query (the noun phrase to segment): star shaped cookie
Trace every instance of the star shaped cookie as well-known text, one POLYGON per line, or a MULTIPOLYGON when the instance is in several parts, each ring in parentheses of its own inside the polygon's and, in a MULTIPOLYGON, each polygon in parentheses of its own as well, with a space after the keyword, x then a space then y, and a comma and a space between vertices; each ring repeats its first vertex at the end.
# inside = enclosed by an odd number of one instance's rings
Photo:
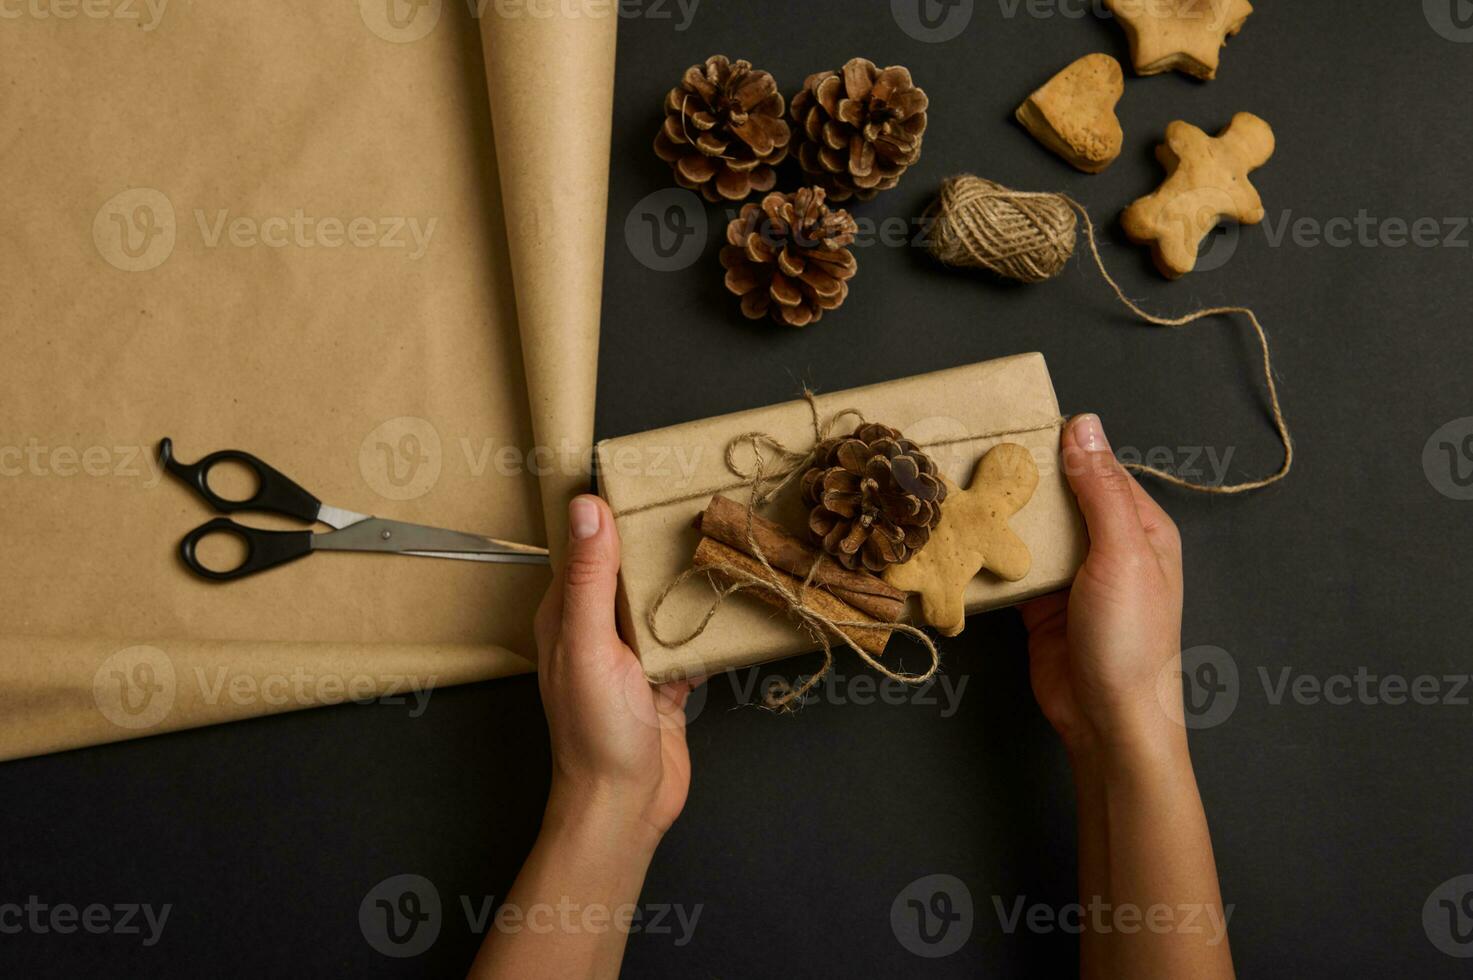
POLYGON ((1017 581, 1028 575, 1032 560, 1026 544, 1010 528, 1007 521, 1027 504, 1040 481, 1037 466, 1030 451, 1018 444, 1006 443, 994 447, 979 461, 970 488, 963 491, 948 482, 948 493, 938 526, 932 531, 929 542, 908 562, 888 568, 884 579, 895 588, 921 595, 923 619, 947 637, 962 633, 966 614, 964 593, 969 582, 985 567, 1006 581, 1017 581))
POLYGON ((1132 242, 1151 245, 1156 265, 1167 278, 1178 278, 1194 269, 1202 240, 1225 217, 1249 226, 1262 220, 1265 213, 1260 196, 1247 175, 1268 161, 1274 151, 1275 137, 1269 124, 1252 113, 1239 112, 1217 138, 1210 137, 1199 128, 1179 120, 1168 124, 1165 143, 1157 147, 1157 157, 1169 175, 1155 192, 1134 202, 1121 216, 1121 225, 1132 242))
POLYGON ((1144 76, 1175 70, 1206 80, 1214 78, 1219 64, 1220 52, 1228 37, 1238 33, 1253 10, 1250 0, 1104 0, 1125 30, 1131 46, 1133 64, 1137 74, 1144 76))

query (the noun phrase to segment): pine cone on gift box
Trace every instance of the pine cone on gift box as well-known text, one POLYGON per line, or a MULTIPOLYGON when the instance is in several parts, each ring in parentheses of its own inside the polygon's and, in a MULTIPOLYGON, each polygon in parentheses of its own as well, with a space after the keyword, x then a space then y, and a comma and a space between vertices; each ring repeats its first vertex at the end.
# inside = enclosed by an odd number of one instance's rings
POLYGON ((717 55, 687 69, 680 84, 670 91, 663 106, 667 116, 654 144, 656 154, 671 165, 678 185, 701 193, 708 202, 743 201, 752 193, 771 191, 777 182, 774 166, 786 158, 792 132, 784 118, 785 101, 770 73, 754 69, 749 62, 717 55))
POLYGON ((815 449, 815 461, 801 479, 802 500, 811 507, 809 529, 827 552, 846 568, 881 572, 890 565, 905 562, 926 545, 941 516, 941 506, 948 493, 932 459, 897 431, 878 423, 866 423, 851 436, 827 439, 815 449))
POLYGON ((916 87, 907 68, 897 66, 880 69, 865 58, 851 59, 840 72, 830 71, 812 74, 791 101, 790 113, 795 129, 795 151, 805 173, 828 191, 833 201, 843 201, 856 194, 861 201, 873 198, 878 191, 894 188, 905 171, 919 160, 927 119, 928 100, 923 90, 916 87))
POLYGON ((805 187, 792 194, 775 193, 767 195, 760 205, 747 203, 727 227, 727 244, 720 253, 727 289, 740 296, 742 313, 754 320, 769 314, 774 321, 801 328, 820 319, 825 311, 839 308, 848 294, 848 281, 857 272, 857 261, 848 247, 859 228, 847 211, 828 209, 822 189, 805 187))

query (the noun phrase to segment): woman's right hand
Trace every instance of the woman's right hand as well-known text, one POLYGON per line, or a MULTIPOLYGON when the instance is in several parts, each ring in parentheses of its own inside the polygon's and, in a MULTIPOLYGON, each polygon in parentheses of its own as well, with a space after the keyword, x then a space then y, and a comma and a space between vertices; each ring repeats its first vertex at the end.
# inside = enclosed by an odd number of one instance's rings
POLYGON ((1181 543, 1174 522, 1114 457, 1097 415, 1074 417, 1062 434, 1062 462, 1085 519, 1090 539, 1089 553, 1069 591, 1029 601, 1020 608, 1029 636, 1032 686, 1040 707, 1072 754, 1124 744, 1160 745, 1162 739, 1186 739, 1181 725, 1180 684, 1158 687, 1158 680, 1171 663, 1179 670, 1183 593, 1181 543))

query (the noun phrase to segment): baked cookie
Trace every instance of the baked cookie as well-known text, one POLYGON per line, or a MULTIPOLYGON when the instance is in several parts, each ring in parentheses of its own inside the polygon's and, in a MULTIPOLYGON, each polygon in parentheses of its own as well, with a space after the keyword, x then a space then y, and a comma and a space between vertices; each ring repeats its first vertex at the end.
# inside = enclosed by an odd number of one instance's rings
POLYGON ((1015 114, 1018 121, 1043 145, 1083 172, 1100 173, 1120 155, 1124 133, 1114 110, 1124 91, 1122 68, 1110 55, 1096 53, 1080 58, 1057 74, 1020 105, 1015 114))
POLYGON ((1260 222, 1265 214, 1260 196, 1247 175, 1265 163, 1274 153, 1275 137, 1268 123, 1249 112, 1237 113, 1228 126, 1214 139, 1197 127, 1180 120, 1170 123, 1156 154, 1168 176, 1155 192, 1132 203, 1121 216, 1122 228, 1134 243, 1151 245, 1156 266, 1169 278, 1178 278, 1194 269, 1201 242, 1222 219, 1231 219, 1247 226, 1260 222))
POLYGON ((1130 42, 1134 69, 1142 77, 1174 70, 1205 80, 1215 78, 1221 51, 1228 37, 1238 33, 1253 10, 1250 0, 1105 0, 1106 5, 1121 24, 1130 42))
POLYGON ((1024 579, 1032 564, 1027 545, 1010 528, 1007 521, 1028 503, 1039 482, 1039 473, 1031 452, 1018 444, 1004 443, 993 448, 979 460, 970 489, 963 491, 948 482, 948 492, 939 523, 931 533, 929 542, 906 563, 889 567, 884 576, 887 583, 904 591, 921 595, 923 619, 945 636, 955 636, 965 628, 965 587, 984 567, 1008 582, 1024 579))

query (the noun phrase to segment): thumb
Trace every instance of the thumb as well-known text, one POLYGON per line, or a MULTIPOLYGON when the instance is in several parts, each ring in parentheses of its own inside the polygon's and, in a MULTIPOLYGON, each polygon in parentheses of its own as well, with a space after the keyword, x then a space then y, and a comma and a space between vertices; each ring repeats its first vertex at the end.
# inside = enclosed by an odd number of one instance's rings
POLYGON ((591 644, 601 645, 617 636, 614 607, 620 556, 620 546, 611 511, 603 500, 591 495, 580 495, 569 503, 569 545, 564 559, 563 580, 562 636, 569 646, 576 648, 591 644))
POLYGON ((1077 497, 1091 540, 1091 551, 1107 554, 1129 554, 1146 546, 1145 532, 1137 510, 1132 487, 1134 480, 1114 456, 1097 415, 1086 414, 1075 417, 1066 428, 1062 440, 1062 454, 1067 478, 1077 497))

